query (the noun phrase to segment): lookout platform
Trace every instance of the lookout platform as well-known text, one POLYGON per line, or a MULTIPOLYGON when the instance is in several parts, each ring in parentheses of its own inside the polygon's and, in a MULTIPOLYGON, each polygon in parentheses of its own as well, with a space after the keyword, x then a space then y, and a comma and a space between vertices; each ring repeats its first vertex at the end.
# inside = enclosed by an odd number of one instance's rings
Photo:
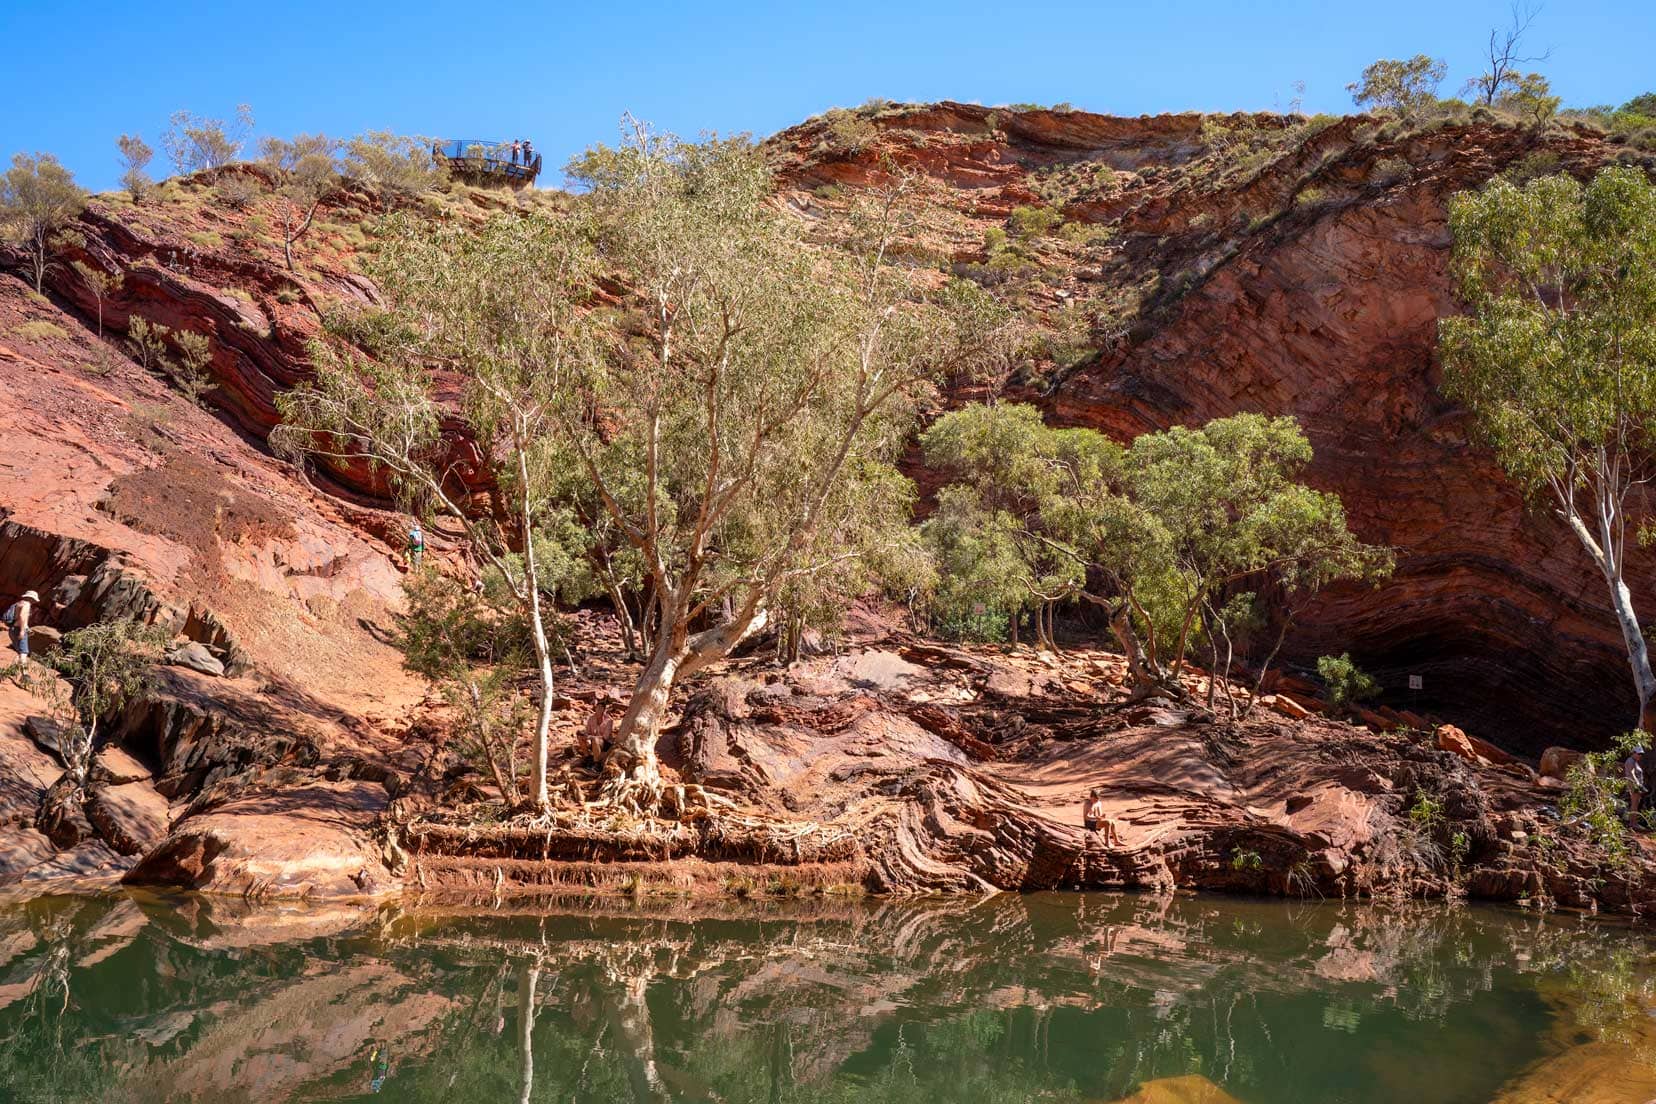
POLYGON ((538 176, 542 165, 542 156, 537 151, 526 161, 514 156, 511 142, 489 139, 463 138, 439 141, 433 144, 433 156, 447 162, 452 173, 467 180, 484 183, 504 183, 512 187, 531 186, 538 176))

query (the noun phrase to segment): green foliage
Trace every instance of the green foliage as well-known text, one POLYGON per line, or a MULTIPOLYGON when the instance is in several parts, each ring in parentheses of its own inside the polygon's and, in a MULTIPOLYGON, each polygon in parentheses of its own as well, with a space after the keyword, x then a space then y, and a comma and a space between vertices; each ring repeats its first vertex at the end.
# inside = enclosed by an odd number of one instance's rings
POLYGON ((1526 74, 1513 76, 1511 84, 1497 99, 1496 104, 1503 109, 1514 113, 1533 123, 1542 123, 1556 114, 1561 101, 1560 97, 1551 95, 1550 82, 1542 74, 1533 72, 1526 74))
POLYGON ((1373 678, 1361 670, 1351 659, 1349 653, 1343 653, 1339 656, 1322 656, 1317 661, 1317 671, 1324 684, 1330 709, 1338 713, 1348 713, 1360 702, 1375 697, 1379 692, 1379 687, 1373 678))
POLYGON ((1258 851, 1250 849, 1240 849, 1233 851, 1230 864, 1233 871, 1241 872, 1259 871, 1263 869, 1263 860, 1258 851))
POLYGON ((1559 810, 1567 825, 1580 827, 1612 864, 1625 864, 1631 859, 1633 849, 1622 804, 1627 795, 1627 784, 1621 765, 1635 747, 1646 747, 1650 742, 1649 735, 1638 730, 1620 735, 1607 750, 1586 755, 1570 767, 1565 777, 1566 789, 1559 802, 1559 810))
POLYGON ((61 676, 68 692, 51 689, 53 707, 72 734, 62 742, 66 767, 84 784, 97 743, 98 725, 149 689, 153 682, 153 670, 168 635, 164 629, 128 619, 97 622, 64 635, 60 647, 44 660, 61 676))
POLYGON ((1364 70, 1359 81, 1347 86, 1355 104, 1361 107, 1374 107, 1394 111, 1405 119, 1436 103, 1436 90, 1447 71, 1446 63, 1422 54, 1406 60, 1383 59, 1375 62, 1364 70))
POLYGON ((1387 186, 1407 179, 1413 171, 1412 166, 1406 159, 1398 157, 1388 157, 1377 160, 1372 167, 1369 178, 1376 183, 1387 186))
POLYGON ((86 194, 74 181, 72 174, 52 154, 38 153, 32 157, 19 152, 13 157, 11 167, 0 178, 0 233, 20 246, 28 259, 35 293, 40 294, 57 235, 70 225, 86 206, 86 194))
POLYGON ((178 175, 184 175, 204 169, 219 168, 231 163, 239 157, 243 146, 253 130, 254 121, 250 105, 243 104, 237 106, 234 120, 229 121, 199 116, 183 110, 173 113, 160 143, 178 175))
MULTIPOLYGON (((454 516, 530 618, 541 619, 539 571, 516 554, 555 555, 544 526, 566 508, 593 534, 605 590, 641 572, 655 594, 652 656, 616 738, 643 778, 653 777, 653 736, 676 672, 719 659, 772 614, 807 618, 868 577, 857 567, 906 544, 909 487, 892 464, 907 439, 914 406, 945 373, 967 367, 1001 322, 987 298, 952 284, 920 296, 892 277, 887 252, 907 209, 898 196, 870 196, 852 206, 850 249, 830 252, 814 247, 796 221, 770 205, 771 181, 763 155, 745 139, 684 143, 639 125, 622 147, 594 149, 568 166, 584 195, 569 213, 512 212, 471 228, 391 215, 369 268, 392 307, 328 323, 336 337, 372 332, 375 359, 338 340, 317 346, 315 380, 279 399, 286 421, 277 442, 335 462, 369 459, 406 498, 454 516), (454 412, 430 371, 440 363, 469 382, 457 405, 501 494, 494 517, 474 518, 447 494, 441 424, 454 412), (613 273, 624 273, 621 302, 595 304, 592 289, 613 273), (609 569, 624 552, 635 566, 609 569)), ((543 663, 543 703, 551 698, 549 661, 543 663)))
POLYGON ((388 209, 394 202, 406 202, 437 189, 447 178, 447 161, 432 157, 430 140, 378 131, 357 136, 346 143, 340 169, 345 177, 378 193, 388 209))
POLYGON ((827 148, 844 153, 853 154, 860 152, 872 145, 878 138, 879 128, 862 112, 836 108, 824 113, 824 144, 827 148))
POLYGON ((528 627, 504 580, 497 577, 481 594, 434 570, 413 572, 404 583, 408 609, 402 619, 400 643, 407 669, 427 679, 461 720, 458 730, 461 750, 481 768, 489 770, 505 802, 514 804, 521 799, 519 760, 523 732, 527 724, 527 702, 516 690, 517 681, 533 675, 534 655, 528 627))
POLYGON ((129 321, 127 345, 134 359, 146 370, 154 371, 169 379, 191 402, 198 402, 205 391, 212 387, 212 379, 207 370, 212 358, 211 343, 205 335, 187 331, 177 331, 135 315, 129 321), (175 350, 179 354, 176 360, 172 354, 175 350))
POLYGON ((1568 526, 1608 586, 1610 600, 1626 641, 1640 701, 1656 695, 1643 637, 1623 578, 1627 534, 1637 531, 1641 518, 1633 490, 1647 480, 1656 413, 1656 188, 1642 170, 1614 165, 1585 185, 1566 175, 1539 177, 1520 188, 1504 178, 1452 200, 1453 268, 1468 312, 1441 320, 1439 332, 1445 394, 1470 410, 1473 432, 1532 501, 1551 506, 1568 526))
POLYGON ((1420 790, 1408 811, 1408 817, 1411 824, 1418 832, 1428 835, 1433 834, 1444 821, 1443 802, 1424 790, 1420 790))
POLYGON ((123 134, 116 140, 123 169, 120 179, 123 188, 134 202, 142 202, 153 187, 153 182, 146 172, 147 166, 153 158, 154 151, 140 136, 123 134))
POLYGON ((1012 234, 1022 241, 1029 241, 1047 234, 1057 228, 1064 220, 1061 212, 1052 208, 1027 206, 1020 205, 1013 208, 1008 219, 1008 225, 1012 234))
POLYGON ((1391 558, 1384 551, 1363 546, 1350 535, 1339 500, 1294 482, 1312 455, 1294 420, 1241 414, 1192 431, 1181 427, 1142 436, 1126 450, 1092 430, 1048 428, 1031 406, 974 404, 940 418, 921 438, 928 462, 955 479, 939 496, 939 512, 927 525, 928 536, 938 548, 943 587, 970 585, 962 600, 1005 611, 1078 596, 1111 610, 1112 625, 1134 663, 1142 646, 1145 677, 1159 678, 1164 664, 1177 666, 1199 634, 1202 610, 1228 609, 1237 616, 1246 604, 1231 606, 1230 598, 1268 586, 1287 592, 1312 592, 1336 578, 1363 577, 1386 571, 1391 558))
POLYGON ((1521 188, 1499 179, 1481 192, 1461 194, 1451 204, 1455 275, 1470 312, 1440 322, 1446 393, 1471 409, 1478 432, 1520 486, 1543 495, 1561 479, 1570 495, 1584 492, 1600 449, 1648 439, 1656 420, 1656 239, 1656 188, 1637 170, 1612 166, 1585 187, 1566 174, 1535 179, 1521 188), (1567 306, 1539 290, 1568 294, 1567 306))

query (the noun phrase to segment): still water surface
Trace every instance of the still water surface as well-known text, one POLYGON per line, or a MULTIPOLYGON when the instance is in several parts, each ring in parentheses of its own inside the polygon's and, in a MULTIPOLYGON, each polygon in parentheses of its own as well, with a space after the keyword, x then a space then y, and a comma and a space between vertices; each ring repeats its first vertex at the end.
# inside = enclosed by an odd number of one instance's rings
POLYGON ((1401 909, 1202 898, 1045 895, 968 904, 817 902, 731 911, 663 904, 271 910, 204 899, 118 896, 0 904, 0 1101, 499 1101, 894 1102, 1133 1101, 1137 1104, 1478 1104, 1553 1101, 1642 1104, 1656 1095, 1656 942, 1628 927, 1471 907, 1401 909))

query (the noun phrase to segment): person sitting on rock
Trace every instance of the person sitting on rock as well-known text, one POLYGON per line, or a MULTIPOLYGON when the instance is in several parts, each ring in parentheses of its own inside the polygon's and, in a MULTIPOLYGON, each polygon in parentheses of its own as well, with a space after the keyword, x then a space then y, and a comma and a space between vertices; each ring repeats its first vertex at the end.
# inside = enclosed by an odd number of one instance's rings
POLYGON ((576 747, 578 755, 598 766, 603 763, 613 733, 614 721, 612 710, 614 699, 611 691, 605 690, 599 694, 581 732, 577 734, 576 747))
POLYGON ((1083 806, 1083 822, 1089 832, 1103 832, 1104 836, 1103 842, 1105 846, 1121 846, 1122 842, 1117 827, 1107 815, 1106 808, 1100 789, 1094 788, 1089 794, 1083 806))
POLYGON ((36 591, 28 590, 0 616, 8 627, 14 649, 19 654, 19 666, 27 666, 29 659, 29 630, 31 617, 40 600, 36 591))
POLYGON ((1627 786, 1627 793, 1629 808, 1628 822, 1630 827, 1636 827, 1643 796, 1647 793, 1643 765, 1644 748, 1636 745, 1622 766, 1627 786))

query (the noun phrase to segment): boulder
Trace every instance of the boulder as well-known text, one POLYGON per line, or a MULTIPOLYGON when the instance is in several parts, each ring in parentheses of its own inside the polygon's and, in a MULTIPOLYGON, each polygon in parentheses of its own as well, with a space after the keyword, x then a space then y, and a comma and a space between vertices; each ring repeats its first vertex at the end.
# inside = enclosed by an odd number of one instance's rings
POLYGON ((1292 719, 1301 720, 1309 718, 1313 714, 1310 710, 1288 695, 1279 693, 1269 701, 1271 708, 1278 713, 1292 719))
POLYGON ((29 635, 31 657, 44 657, 60 651, 63 635, 61 631, 51 626, 38 625, 30 628, 29 635))
POLYGON ((23 725, 24 730, 34 744, 57 759, 60 764, 67 765, 63 748, 69 734, 64 725, 58 721, 44 715, 36 714, 27 717, 23 725))
POLYGON ((1546 749, 1541 756, 1539 764, 1539 773, 1543 778, 1564 779, 1570 767, 1585 757, 1582 752, 1555 746, 1546 749))
POLYGON ((166 656, 166 662, 172 665, 184 667, 210 676, 221 677, 225 675, 225 665, 207 646, 198 642, 190 642, 172 649, 166 656))
POLYGON ((1478 753, 1471 740, 1464 731, 1453 725, 1438 726, 1435 735, 1436 746, 1439 750, 1448 751, 1467 761, 1483 765, 1491 765, 1489 760, 1478 753))
POLYGON ((121 786, 151 779, 153 775, 152 770, 137 759, 122 747, 112 745, 104 748, 96 753, 90 775, 93 782, 111 786, 121 786))
POLYGON ((148 781, 135 781, 123 785, 95 787, 86 803, 87 818, 109 846, 121 855, 136 855, 149 850, 165 836, 169 817, 169 804, 148 781))

